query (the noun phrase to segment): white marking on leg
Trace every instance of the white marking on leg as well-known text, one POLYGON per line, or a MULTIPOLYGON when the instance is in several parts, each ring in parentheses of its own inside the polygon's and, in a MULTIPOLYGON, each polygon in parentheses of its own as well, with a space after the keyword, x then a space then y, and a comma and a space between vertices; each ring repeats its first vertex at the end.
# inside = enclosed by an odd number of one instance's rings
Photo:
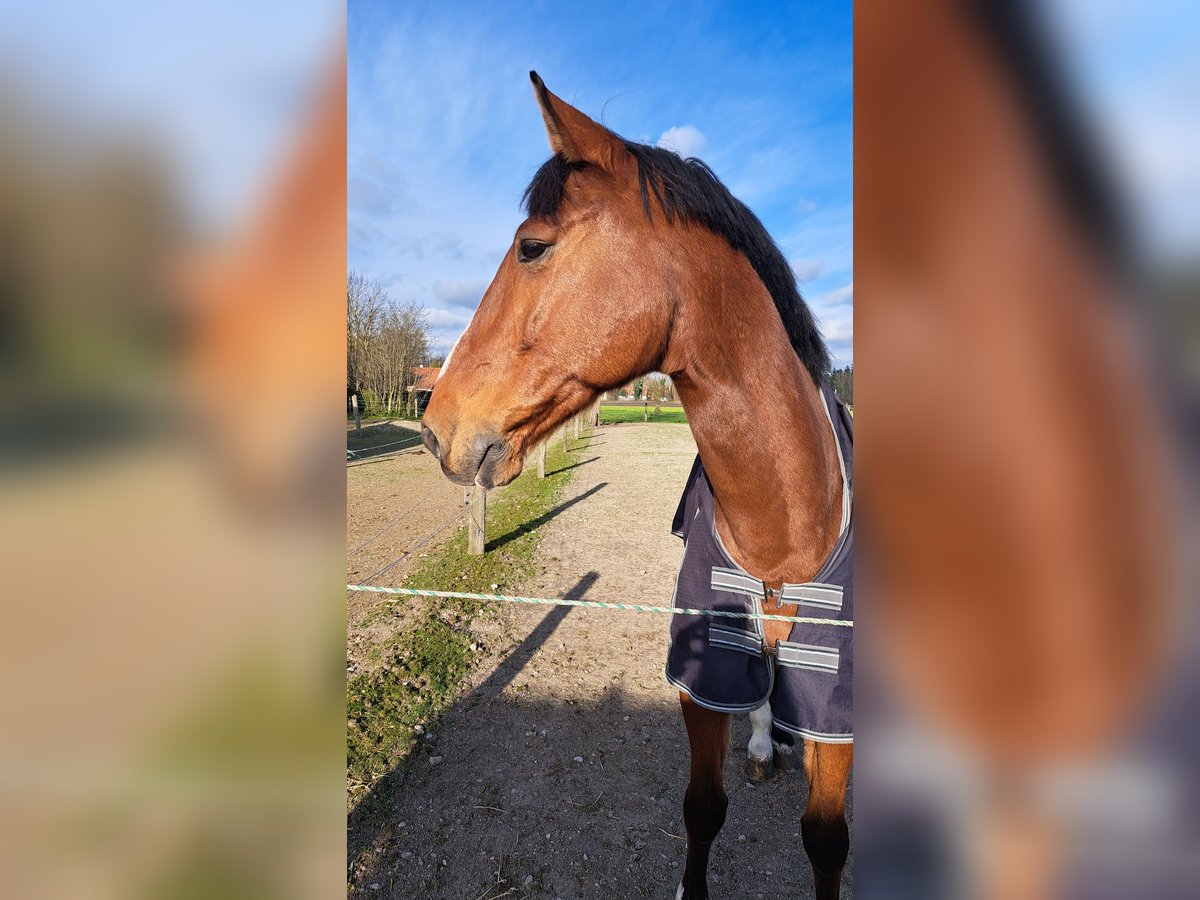
POLYGON ((772 756, 771 728, 773 719, 769 701, 763 703, 760 707, 750 713, 750 719, 752 726, 752 734, 748 746, 748 754, 751 759, 757 761, 769 761, 772 756))
POLYGON ((678 887, 676 896, 676 900, 683 900, 684 894, 684 885, 681 879, 678 887))

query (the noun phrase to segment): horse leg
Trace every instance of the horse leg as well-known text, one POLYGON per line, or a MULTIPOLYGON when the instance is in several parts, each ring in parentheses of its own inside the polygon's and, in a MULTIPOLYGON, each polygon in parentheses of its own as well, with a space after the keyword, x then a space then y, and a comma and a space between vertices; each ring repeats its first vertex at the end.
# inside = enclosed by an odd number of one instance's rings
POLYGON ((773 755, 773 762, 777 772, 784 774, 794 771, 799 763, 800 754, 795 753, 795 747, 796 737, 778 728, 773 728, 770 736, 773 755))
POLYGON ((687 860, 682 882, 677 893, 678 900, 704 900, 708 898, 707 871, 710 849, 725 820, 728 801, 723 782, 723 767, 730 739, 730 714, 711 711, 696 704, 685 694, 680 694, 680 700, 690 746, 690 765, 689 780, 684 799, 684 819, 687 835, 687 860))
POLYGON ((802 840, 813 870, 816 900, 835 900, 839 897, 841 876, 849 851, 849 832, 845 816, 845 795, 853 757, 853 744, 823 744, 805 740, 804 763, 809 783, 808 803, 802 818, 802 840))
POLYGON ((757 709, 751 712, 749 716, 752 728, 752 734, 747 747, 747 766, 746 773, 749 780, 756 783, 762 783, 770 776, 772 767, 772 712, 769 700, 757 709))

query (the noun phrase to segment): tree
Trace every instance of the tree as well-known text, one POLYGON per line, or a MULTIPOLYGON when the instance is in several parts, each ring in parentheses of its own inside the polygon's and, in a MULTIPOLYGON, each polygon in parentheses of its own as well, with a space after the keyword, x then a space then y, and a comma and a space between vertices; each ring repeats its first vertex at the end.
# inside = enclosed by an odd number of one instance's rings
POLYGON ((656 373, 646 377, 644 387, 646 396, 656 402, 665 400, 673 401, 677 398, 673 383, 668 376, 656 373))
POLYGON ((356 273, 350 273, 347 286, 347 388, 365 398, 368 391, 378 408, 389 413, 403 409, 414 378, 412 370, 429 356, 429 334, 425 311, 413 302, 399 303, 391 299, 381 285, 356 273))
POLYGON ((369 281, 359 273, 349 273, 347 285, 347 384, 348 392, 360 393, 365 384, 367 368, 373 351, 374 337, 378 332, 386 301, 386 293, 378 282, 369 281))
POLYGON ((840 369, 833 370, 830 375, 830 382, 836 396, 848 405, 853 406, 853 365, 840 369))

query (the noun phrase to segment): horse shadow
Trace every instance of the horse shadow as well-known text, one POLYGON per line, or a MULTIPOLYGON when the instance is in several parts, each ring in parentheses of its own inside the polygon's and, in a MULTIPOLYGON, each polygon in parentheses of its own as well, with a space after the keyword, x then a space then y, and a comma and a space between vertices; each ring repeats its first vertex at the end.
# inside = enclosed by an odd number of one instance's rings
MULTIPOLYGON (((537 517, 525 522, 508 532, 488 541, 486 547, 487 553, 498 549, 528 533, 536 530, 571 507, 588 498, 602 489, 608 486, 608 482, 601 482, 586 491, 559 504, 537 517)), ((547 473, 548 476, 556 473, 547 473)))
MULTIPOLYGON (((598 456, 563 466, 555 470, 546 473, 547 477, 571 470, 599 460, 599 456, 598 456)), ((577 449, 586 449, 584 448, 574 448, 577 449)))
MULTIPOLYGON (((555 638, 565 622, 575 622, 568 639, 577 644, 583 635, 620 642, 620 625, 606 626, 605 613, 556 606, 543 614, 538 609, 518 610, 534 626, 487 677, 428 726, 436 738, 379 782, 350 813, 348 827, 349 873, 348 896, 409 898, 582 897, 673 897, 686 858, 682 806, 688 766, 688 745, 676 694, 660 675, 667 635, 664 621, 662 655, 646 654, 618 679, 563 692, 555 685, 587 676, 573 668, 575 647, 555 638), (641 684, 639 692, 626 689, 625 679, 641 684)), ((715 895, 728 897, 779 896, 812 897, 812 879, 798 833, 807 790, 801 773, 793 773, 753 787, 743 777, 749 722, 741 715, 734 718, 734 746, 725 773, 730 805, 726 826, 718 838, 709 873, 715 895)), ((565 596, 583 600, 600 578, 589 571, 565 596)), ((847 866, 842 897, 852 896, 852 866, 847 866)))

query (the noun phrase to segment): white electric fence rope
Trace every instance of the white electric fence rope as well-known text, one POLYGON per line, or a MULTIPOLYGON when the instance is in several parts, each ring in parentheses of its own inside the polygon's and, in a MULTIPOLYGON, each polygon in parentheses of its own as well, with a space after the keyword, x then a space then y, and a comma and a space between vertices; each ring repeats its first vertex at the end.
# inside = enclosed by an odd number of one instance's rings
POLYGON ((826 618, 747 613, 731 611, 653 606, 555 598, 541 598, 406 588, 379 587, 362 584, 347 584, 347 590, 392 595, 464 599, 542 605, 569 606, 662 614, 672 614, 768 621, 777 621, 845 627, 853 627, 853 621, 826 618))

